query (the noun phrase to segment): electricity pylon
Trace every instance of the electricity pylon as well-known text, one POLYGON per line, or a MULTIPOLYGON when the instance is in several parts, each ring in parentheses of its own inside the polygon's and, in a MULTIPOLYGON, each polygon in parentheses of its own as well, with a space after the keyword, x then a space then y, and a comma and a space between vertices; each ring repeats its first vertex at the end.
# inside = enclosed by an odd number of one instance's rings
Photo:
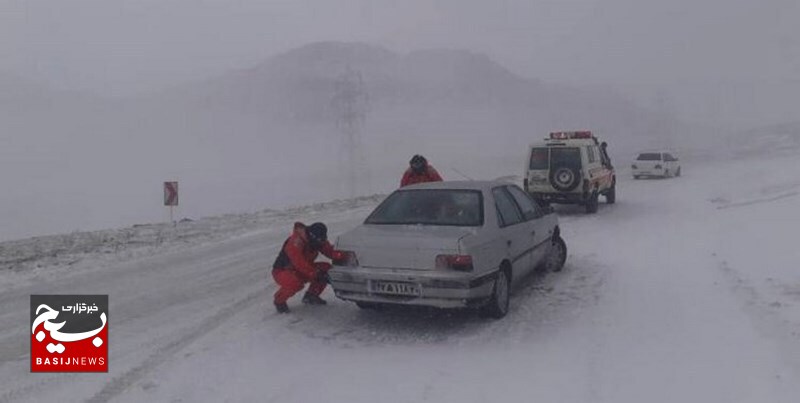
POLYGON ((368 96, 361 73, 348 66, 345 72, 338 76, 335 83, 332 105, 336 115, 336 126, 342 137, 340 155, 343 160, 341 162, 346 173, 346 185, 350 197, 356 197, 360 191, 369 189, 369 170, 366 163, 365 150, 362 137, 363 128, 368 111, 368 96))

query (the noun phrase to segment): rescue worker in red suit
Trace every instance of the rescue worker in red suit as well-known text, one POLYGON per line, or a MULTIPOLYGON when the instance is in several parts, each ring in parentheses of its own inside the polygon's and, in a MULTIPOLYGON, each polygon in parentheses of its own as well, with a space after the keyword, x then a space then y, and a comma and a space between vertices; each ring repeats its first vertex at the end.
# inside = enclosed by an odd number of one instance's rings
POLYGON ((419 183, 443 181, 443 180, 439 174, 427 161, 422 155, 415 155, 409 162, 409 167, 405 172, 401 180, 401 187, 419 183))
POLYGON ((326 305, 326 301, 320 297, 328 282, 327 271, 333 266, 326 262, 314 262, 319 253, 334 260, 343 258, 341 252, 335 250, 327 239, 327 227, 322 223, 315 223, 309 226, 296 222, 293 232, 285 242, 280 253, 273 264, 272 276, 280 288, 274 295, 274 305, 279 313, 289 313, 287 302, 288 299, 303 289, 306 282, 310 284, 302 300, 303 304, 318 305, 326 305))

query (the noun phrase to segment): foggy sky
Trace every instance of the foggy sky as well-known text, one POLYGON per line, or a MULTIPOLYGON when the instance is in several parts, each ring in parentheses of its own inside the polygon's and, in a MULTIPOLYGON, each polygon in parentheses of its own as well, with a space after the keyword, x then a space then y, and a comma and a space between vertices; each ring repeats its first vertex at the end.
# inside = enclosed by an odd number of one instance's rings
POLYGON ((419 48, 444 47, 467 48, 487 53, 522 70, 529 68, 537 50, 568 34, 572 28, 592 7, 594 0, 522 1, 493 2, 454 0, 435 1, 349 0, 242 0, 238 1, 156 0, 81 0, 65 2, 59 0, 3 1, 0 25, 0 68, 43 77, 58 85, 124 92, 215 74, 256 63, 273 54, 311 42, 332 40, 373 42, 401 51, 419 48))
POLYGON ((372 42, 400 52, 423 48, 464 48, 485 53, 522 76, 580 85, 600 85, 619 89, 641 102, 663 106, 664 98, 683 118, 726 126, 755 125, 791 119, 800 88, 800 7, 796 0, 516 0, 493 1, 475 0, 204 0, 1 0, 0 9, 0 70, 39 79, 59 88, 84 89, 107 94, 122 94, 151 90, 250 66, 272 55, 314 41, 332 40, 372 42))
MULTIPOLYGON (((342 198, 334 167, 336 157, 325 152, 336 148, 338 143, 307 145, 297 138, 323 138, 330 133, 321 127, 307 133, 296 127, 275 127, 259 120, 243 118, 236 105, 195 127, 182 120, 182 114, 204 114, 204 110, 180 111, 148 105, 145 113, 135 99, 98 100, 85 94, 52 92, 24 80, 63 90, 79 90, 107 96, 124 96, 157 90, 249 68, 277 54, 317 41, 368 42, 402 53, 420 49, 457 48, 483 53, 518 75, 571 86, 574 94, 601 94, 609 109, 578 105, 538 98, 541 113, 548 113, 538 123, 581 127, 580 116, 592 116, 619 140, 613 149, 622 156, 648 138, 678 143, 669 146, 723 142, 719 136, 764 125, 797 121, 800 91, 800 0, 787 0, 245 0, 0 0, 0 109, 0 183, 0 240, 55 232, 112 227, 165 219, 159 201, 162 180, 181 180, 181 214, 192 217, 342 198), (677 128, 674 139, 653 137, 657 127, 677 128), (620 92, 645 108, 612 108, 630 103, 615 97, 620 92), (301 154, 315 163, 297 166, 289 161, 301 154), (311 148, 323 153, 309 159, 311 148), (655 123, 650 115, 667 117, 655 123), (139 105, 129 111, 122 105, 139 105)), ((424 151, 446 174, 466 158, 496 170, 475 172, 489 178, 516 172, 518 164, 510 155, 535 129, 527 119, 516 121, 512 110, 486 110, 484 114, 456 109, 397 113, 370 120, 371 129, 385 136, 371 145, 376 163, 372 191, 386 192, 393 188, 410 155, 424 151), (495 139, 498 130, 506 136, 501 142, 495 139)), ((554 84, 548 94, 562 94, 554 84)))

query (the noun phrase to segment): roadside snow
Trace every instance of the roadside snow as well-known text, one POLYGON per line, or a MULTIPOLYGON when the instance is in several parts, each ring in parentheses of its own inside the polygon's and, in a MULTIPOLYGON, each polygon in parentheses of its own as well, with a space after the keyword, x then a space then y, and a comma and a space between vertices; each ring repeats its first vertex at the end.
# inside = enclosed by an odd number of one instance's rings
POLYGON ((310 220, 323 214, 374 206, 382 199, 381 194, 349 200, 338 200, 282 210, 265 210, 254 213, 230 214, 193 220, 184 219, 173 225, 169 223, 141 224, 126 228, 87 232, 79 232, 0 242, 0 290, 31 280, 39 281, 44 277, 56 275, 63 272, 76 272, 82 267, 106 265, 161 253, 171 252, 226 239, 232 239, 272 230, 288 221, 299 220, 310 220))

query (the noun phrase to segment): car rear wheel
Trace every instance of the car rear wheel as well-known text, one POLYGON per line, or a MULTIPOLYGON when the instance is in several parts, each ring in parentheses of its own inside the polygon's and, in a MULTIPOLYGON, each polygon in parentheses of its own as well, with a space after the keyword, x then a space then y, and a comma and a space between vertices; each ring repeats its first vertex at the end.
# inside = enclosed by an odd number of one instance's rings
POLYGON ((614 204, 615 202, 616 197, 615 192, 615 184, 612 184, 611 188, 606 191, 605 195, 606 203, 609 204, 614 204))
POLYGON ((562 270, 566 261, 567 253, 567 247, 565 241, 560 236, 556 236, 552 241, 551 248, 545 262, 545 269, 549 272, 558 272, 562 270))
POLYGON ((597 212, 598 210, 599 197, 597 192, 595 190, 586 202, 585 205, 585 209, 586 213, 592 214, 597 212))
POLYGON ((502 268, 498 273, 490 300, 488 302, 483 308, 483 312, 486 316, 498 319, 504 317, 508 313, 510 297, 510 279, 506 270, 502 268))

